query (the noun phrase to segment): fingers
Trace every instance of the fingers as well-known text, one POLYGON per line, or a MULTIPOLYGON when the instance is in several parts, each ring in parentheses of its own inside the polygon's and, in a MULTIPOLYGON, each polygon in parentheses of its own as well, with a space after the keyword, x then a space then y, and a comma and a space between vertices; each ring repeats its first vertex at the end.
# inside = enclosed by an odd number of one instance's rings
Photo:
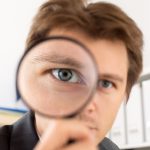
POLYGON ((89 140, 80 140, 82 141, 77 141, 77 142, 73 144, 67 145, 62 149, 60 150, 98 150, 96 145, 92 142, 89 140))
POLYGON ((84 126, 80 122, 71 120, 59 120, 51 123, 46 131, 42 137, 40 143, 39 142, 35 149, 36 150, 81 150, 79 149, 84 150, 96 150, 96 148, 93 141, 93 137, 90 134, 89 129, 84 126), (74 142, 70 144, 68 144, 69 140, 73 140, 74 142))

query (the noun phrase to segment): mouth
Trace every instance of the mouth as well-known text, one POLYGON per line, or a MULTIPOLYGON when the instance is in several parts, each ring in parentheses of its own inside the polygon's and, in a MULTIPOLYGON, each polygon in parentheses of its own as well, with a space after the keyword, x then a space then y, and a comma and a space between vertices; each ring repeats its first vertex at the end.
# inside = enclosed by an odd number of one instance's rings
POLYGON ((97 130, 97 128, 95 127, 87 127, 92 130, 97 130))
POLYGON ((96 125, 96 123, 90 122, 84 122, 85 126, 91 131, 97 131, 98 129, 96 125))
POLYGON ((93 132, 95 132, 99 129, 97 127, 90 125, 86 125, 89 130, 93 132))
MULTIPOLYGON (((96 119, 94 119, 89 117, 83 116, 83 118, 79 118, 83 123, 89 130, 91 132, 95 133, 99 130, 97 124, 96 119)), ((81 117, 81 116, 80 115, 80 117, 81 117)))
POLYGON ((90 134, 94 136, 92 137, 97 137, 97 131, 98 129, 97 128, 92 126, 93 127, 89 126, 91 127, 88 127, 90 134))

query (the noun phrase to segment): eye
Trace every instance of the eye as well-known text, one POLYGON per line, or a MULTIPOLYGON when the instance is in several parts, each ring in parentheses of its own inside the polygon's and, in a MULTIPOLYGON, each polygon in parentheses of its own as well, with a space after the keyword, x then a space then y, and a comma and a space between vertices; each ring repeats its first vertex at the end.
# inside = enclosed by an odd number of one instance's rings
POLYGON ((100 80, 98 84, 98 87, 101 88, 109 89, 113 87, 113 83, 111 81, 105 80, 100 80))
POLYGON ((81 79, 78 74, 74 71, 70 69, 53 69, 52 72, 53 76, 58 79, 65 82, 80 83, 81 81, 81 79))

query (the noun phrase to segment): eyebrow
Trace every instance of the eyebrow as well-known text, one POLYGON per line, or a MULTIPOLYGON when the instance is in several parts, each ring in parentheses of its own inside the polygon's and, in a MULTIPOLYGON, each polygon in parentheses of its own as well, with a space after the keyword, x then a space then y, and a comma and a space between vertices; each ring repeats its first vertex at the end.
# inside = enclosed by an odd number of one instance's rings
POLYGON ((103 78, 109 79, 115 81, 117 81, 121 83, 125 81, 124 80, 123 77, 120 76, 116 74, 108 73, 101 73, 103 74, 99 74, 99 80, 101 80, 103 78))
POLYGON ((33 62, 38 63, 36 62, 40 63, 42 62, 46 63, 45 62, 58 64, 67 65, 78 68, 82 68, 81 69, 85 67, 81 62, 73 58, 67 57, 68 56, 63 56, 56 54, 55 54, 48 56, 49 55, 44 55, 36 56, 33 58, 33 62))

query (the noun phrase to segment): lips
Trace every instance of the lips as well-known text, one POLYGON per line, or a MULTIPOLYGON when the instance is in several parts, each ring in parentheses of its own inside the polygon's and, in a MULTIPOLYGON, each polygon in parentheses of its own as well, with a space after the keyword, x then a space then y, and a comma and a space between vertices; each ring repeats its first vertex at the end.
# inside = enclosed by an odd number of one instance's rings
POLYGON ((97 128, 95 127, 87 127, 92 130, 97 130, 97 128))
POLYGON ((88 127, 90 135, 95 139, 97 136, 97 128, 95 127, 88 127))
POLYGON ((95 133, 98 129, 95 127, 88 127, 89 130, 95 133))
POLYGON ((95 125, 87 123, 84 124, 91 130, 98 130, 98 129, 95 125))
POLYGON ((94 131, 98 130, 97 123, 96 122, 96 118, 87 116, 88 115, 82 114, 83 115, 79 115, 78 118, 80 120, 84 123, 82 124, 86 124, 84 125, 92 131, 96 130, 94 131))

